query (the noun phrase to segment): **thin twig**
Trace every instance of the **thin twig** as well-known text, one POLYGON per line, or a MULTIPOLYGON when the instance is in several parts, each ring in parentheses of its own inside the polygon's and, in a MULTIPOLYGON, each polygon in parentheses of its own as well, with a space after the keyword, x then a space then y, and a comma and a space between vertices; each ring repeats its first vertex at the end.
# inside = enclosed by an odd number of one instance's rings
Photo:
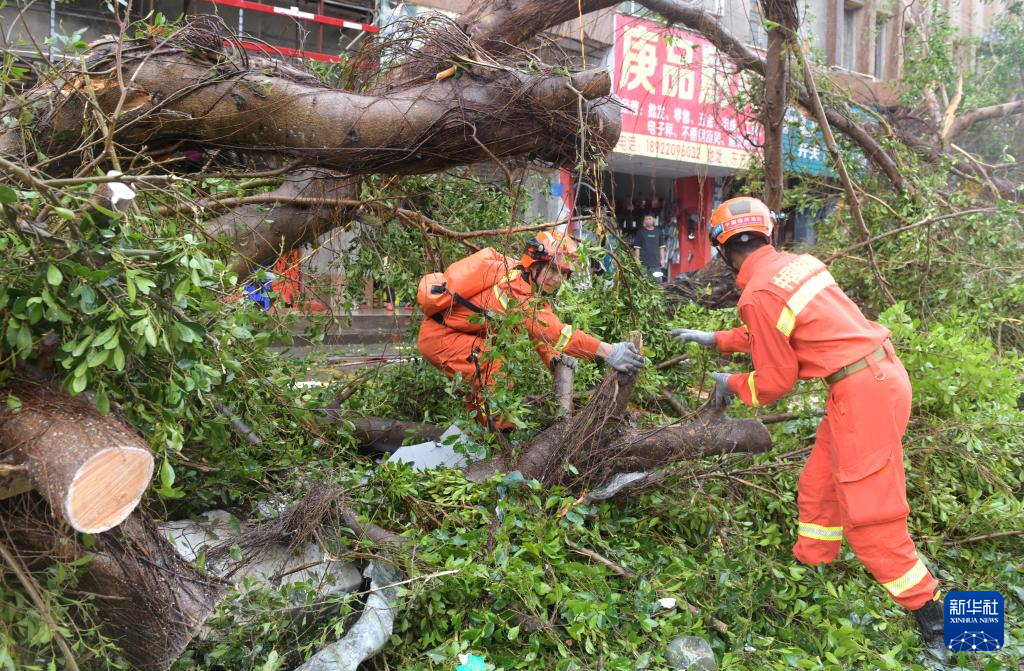
POLYGON ((624 578, 631 578, 635 575, 632 572, 595 551, 577 545, 566 538, 565 542, 568 547, 577 553, 587 557, 611 570, 611 571, 624 578))
POLYGON ((691 358, 689 354, 681 354, 672 357, 661 362, 654 364, 653 368, 657 370, 662 370, 676 365, 691 358))
POLYGON ((670 390, 664 386, 659 387, 659 391, 662 397, 673 409, 680 417, 685 416, 689 414, 689 410, 673 397, 670 390))
POLYGON ((943 545, 960 545, 983 540, 1024 535, 1024 530, 1007 530, 968 537, 960 539, 943 540, 943 545))
POLYGON ((793 50, 803 69, 806 87, 809 93, 814 107, 813 111, 822 130, 827 147, 832 157, 845 190, 851 212, 859 228, 862 240, 867 248, 867 260, 883 294, 892 305, 897 302, 891 294, 874 258, 874 251, 870 241, 870 232, 863 218, 858 197, 839 150, 818 94, 811 69, 800 48, 796 46, 793 50))
POLYGON ((864 240, 834 253, 826 259, 826 263, 830 263, 837 258, 882 239, 941 221, 976 214, 990 213, 999 210, 995 207, 988 207, 965 210, 926 218, 915 223, 893 229, 864 240))
POLYGON ((41 595, 36 587, 34 580, 28 574, 21 563, 10 551, 4 543, 0 541, 0 555, 24 587, 38 612, 45 622, 62 652, 68 669, 72 671, 79 671, 79 668, 66 641, 62 635, 49 609, 44 602, 41 595))

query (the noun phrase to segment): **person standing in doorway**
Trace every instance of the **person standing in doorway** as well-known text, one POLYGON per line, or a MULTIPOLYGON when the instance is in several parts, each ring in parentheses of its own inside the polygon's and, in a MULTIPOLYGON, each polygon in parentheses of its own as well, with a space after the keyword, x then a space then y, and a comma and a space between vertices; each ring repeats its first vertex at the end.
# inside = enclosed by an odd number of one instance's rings
POLYGON ((634 240, 634 249, 636 257, 640 260, 646 271, 656 282, 660 282, 660 278, 654 273, 662 273, 666 260, 666 241, 661 229, 655 227, 655 217, 649 214, 644 216, 643 226, 636 234, 634 240))

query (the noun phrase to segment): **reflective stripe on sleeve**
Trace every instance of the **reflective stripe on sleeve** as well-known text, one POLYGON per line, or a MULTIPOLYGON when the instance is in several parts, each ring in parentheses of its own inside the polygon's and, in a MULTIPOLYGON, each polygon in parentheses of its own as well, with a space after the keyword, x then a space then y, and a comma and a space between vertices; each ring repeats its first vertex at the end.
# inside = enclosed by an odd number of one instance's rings
POLYGON ((889 593, 895 597, 912 588, 929 575, 929 571, 923 562, 919 558, 913 567, 900 577, 892 581, 882 583, 882 585, 889 593))
POLYGON ((758 407, 760 404, 757 397, 755 382, 755 372, 751 372, 748 377, 748 384, 751 396, 751 405, 754 407, 758 407))
POLYGON ((559 337, 555 345, 555 350, 561 351, 566 347, 573 334, 574 330, 572 326, 568 325, 564 325, 562 329, 559 337))
POLYGON ((836 283, 828 271, 824 271, 807 280, 787 301, 788 306, 795 315, 799 315, 809 302, 824 289, 836 283))
POLYGON ((799 522, 798 535, 809 538, 826 541, 841 541, 843 537, 842 526, 833 527, 829 527, 806 522, 799 522))
POLYGON ((792 310, 788 306, 784 306, 776 325, 776 328, 788 337, 792 332, 795 322, 796 316, 792 310))
POLYGON ((828 271, 823 271, 805 282, 787 301, 781 312, 775 327, 786 336, 790 336, 795 326, 796 318, 813 298, 826 288, 835 284, 834 279, 828 271))
POLYGON ((508 308, 509 299, 505 291, 501 289, 500 285, 495 285, 493 288, 494 295, 504 309, 508 308))

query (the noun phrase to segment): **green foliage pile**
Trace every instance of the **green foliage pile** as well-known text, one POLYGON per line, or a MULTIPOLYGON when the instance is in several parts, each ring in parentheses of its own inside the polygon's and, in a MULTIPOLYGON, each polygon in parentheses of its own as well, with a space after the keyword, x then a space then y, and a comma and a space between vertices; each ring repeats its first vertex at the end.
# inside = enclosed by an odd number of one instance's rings
MULTIPOLYGON (((415 473, 405 466, 378 466, 355 453, 348 424, 321 425, 316 415, 348 380, 322 389, 300 387, 318 361, 292 361, 267 348, 290 337, 290 323, 246 304, 219 242, 207 240, 188 215, 155 216, 149 206, 203 194, 231 194, 239 185, 228 179, 203 181, 140 197, 140 211, 123 215, 88 204, 96 184, 37 190, 27 185, 0 185, 0 383, 18 366, 35 358, 55 335, 54 365, 70 394, 91 394, 99 409, 125 417, 158 454, 159 474, 145 505, 167 520, 224 507, 243 519, 271 492, 299 497, 313 472, 350 493, 350 503, 375 522, 416 540, 401 567, 407 576, 392 644, 366 668, 449 671, 463 651, 482 655, 494 669, 665 669, 664 648, 677 635, 706 636, 726 669, 926 669, 912 621, 867 574, 848 549, 827 569, 800 567, 789 553, 795 539, 797 474, 813 437, 824 390, 806 383, 768 412, 795 409, 806 416, 771 427, 778 448, 768 455, 715 458, 686 465, 660 489, 623 502, 582 505, 576 492, 543 489, 512 474, 473 486, 454 470, 415 473), (234 434, 213 401, 223 402, 264 438, 259 447, 234 434), (596 551, 635 574, 625 579, 575 549, 596 551), (48 217, 54 239, 15 224, 17 210, 25 221, 48 217), (728 637, 712 631, 711 616, 729 625, 728 637)), ((857 231, 843 209, 818 231, 821 257, 837 253, 832 272, 869 315, 888 326, 915 387, 914 416, 905 442, 913 535, 946 589, 997 589, 1008 601, 1007 649, 997 654, 957 656, 955 668, 1004 670, 1024 664, 1024 566, 1023 527, 1024 282, 1019 208, 1002 202, 974 215, 940 221, 875 243, 879 268, 900 303, 888 305, 864 259, 857 231)), ((61 634, 85 668, 124 668, 112 646, 96 631, 89 595, 74 591, 79 566, 57 564, 32 570, 58 632, 51 631, 13 573, 0 572, 0 669, 57 669, 62 658, 53 636, 61 634)), ((681 351, 665 334, 673 326, 720 330, 739 324, 735 313, 687 306, 674 312, 628 257, 613 275, 592 274, 555 300, 564 320, 614 343, 640 329, 648 356, 657 363, 681 351)), ((224 610, 212 621, 218 637, 192 645, 177 669, 279 669, 339 634, 359 597, 339 598, 329 618, 297 621, 285 606, 295 594, 257 590, 241 599, 242 627, 224 610)), ((513 202, 507 193, 462 174, 367 182, 363 197, 415 208, 458 231, 508 227, 513 202)), ((358 246, 346 267, 351 277, 371 277, 409 301, 419 276, 466 253, 465 247, 389 220, 369 218, 359 224, 358 246)), ((472 427, 459 387, 422 362, 384 367, 344 403, 344 416, 381 415, 472 427)), ((496 336, 510 385, 500 385, 493 402, 522 427, 513 438, 525 441, 545 420, 549 378, 510 318, 496 336)), ((688 409, 698 408, 715 369, 742 370, 750 364, 694 348, 687 363, 643 374, 633 405, 649 425, 677 421, 657 394, 665 386, 688 409)), ((865 216, 872 235, 974 204, 968 188, 938 198, 913 201, 865 178, 865 216)), ((806 182, 786 193, 793 207, 820 206, 835 185, 806 182)), ((937 194, 947 183, 940 170, 920 169, 912 181, 921 194, 937 194)), ((575 389, 581 398, 603 373, 600 365, 584 362, 575 389)), ((518 255, 525 234, 475 241, 518 255)), ((0 398, 12 411, 20 407, 16 388, 0 398)), ((349 304, 357 303, 361 287, 352 282, 346 289, 349 304)), ((313 586, 299 586, 300 597, 314 599, 313 586)))

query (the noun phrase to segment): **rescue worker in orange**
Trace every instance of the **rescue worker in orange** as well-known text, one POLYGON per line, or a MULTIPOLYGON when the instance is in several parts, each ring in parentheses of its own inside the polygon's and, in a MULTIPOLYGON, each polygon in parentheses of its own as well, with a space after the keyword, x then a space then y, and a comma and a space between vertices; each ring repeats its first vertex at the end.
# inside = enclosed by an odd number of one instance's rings
POLYGON ((772 245, 773 213, 759 199, 743 197, 726 201, 713 212, 709 231, 712 242, 733 271, 742 292, 737 309, 745 326, 728 331, 708 332, 680 328, 670 332, 680 340, 716 348, 723 353, 745 352, 751 354, 754 371, 738 374, 715 372, 714 402, 724 407, 736 396, 752 407, 769 404, 786 394, 799 379, 823 378, 828 388, 826 414, 818 428, 815 443, 798 480, 798 536, 793 553, 799 561, 813 566, 837 559, 844 536, 858 558, 897 603, 912 611, 927 646, 943 649, 944 612, 937 581, 919 556, 907 528, 908 513, 902 442, 911 410, 911 387, 908 375, 893 349, 888 328, 867 319, 834 281, 826 266, 816 257, 777 251, 772 245))
POLYGON ((510 260, 508 270, 496 283, 475 295, 457 298, 449 310, 424 319, 418 338, 418 348, 426 360, 450 378, 457 373, 472 384, 468 405, 477 410, 477 419, 500 430, 513 428, 506 420, 491 415, 487 402, 488 391, 493 387, 502 362, 499 357, 485 356, 490 349, 489 337, 496 318, 515 311, 523 316, 522 325, 547 368, 553 371, 555 365, 565 365, 575 369, 579 358, 590 360, 599 357, 617 371, 635 373, 643 367, 645 361, 630 341, 610 344, 560 321, 546 298, 556 293, 579 261, 578 247, 572 239, 560 232, 544 231, 527 244, 525 253, 518 262, 510 260))

